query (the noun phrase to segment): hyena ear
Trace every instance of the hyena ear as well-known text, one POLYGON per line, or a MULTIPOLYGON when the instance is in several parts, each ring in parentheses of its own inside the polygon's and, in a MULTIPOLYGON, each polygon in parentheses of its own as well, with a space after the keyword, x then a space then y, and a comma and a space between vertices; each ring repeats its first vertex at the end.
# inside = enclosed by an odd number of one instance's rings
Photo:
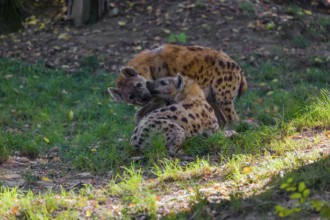
POLYGON ((123 98, 122 94, 118 88, 114 88, 110 87, 109 86, 108 91, 110 94, 113 100, 117 102, 120 102, 124 101, 124 96, 123 98))
POLYGON ((182 91, 185 85, 185 82, 182 76, 181 76, 178 72, 177 77, 175 81, 176 81, 176 87, 179 92, 182 91))
POLYGON ((126 77, 134 77, 138 75, 138 74, 133 68, 129 67, 122 67, 120 70, 122 74, 126 77))

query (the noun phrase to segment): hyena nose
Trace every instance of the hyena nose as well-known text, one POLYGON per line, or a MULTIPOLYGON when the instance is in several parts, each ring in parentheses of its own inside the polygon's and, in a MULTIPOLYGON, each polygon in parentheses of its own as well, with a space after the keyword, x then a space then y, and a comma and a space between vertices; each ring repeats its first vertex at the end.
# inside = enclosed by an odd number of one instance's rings
POLYGON ((149 94, 144 94, 142 98, 143 101, 145 101, 149 100, 150 96, 149 94))

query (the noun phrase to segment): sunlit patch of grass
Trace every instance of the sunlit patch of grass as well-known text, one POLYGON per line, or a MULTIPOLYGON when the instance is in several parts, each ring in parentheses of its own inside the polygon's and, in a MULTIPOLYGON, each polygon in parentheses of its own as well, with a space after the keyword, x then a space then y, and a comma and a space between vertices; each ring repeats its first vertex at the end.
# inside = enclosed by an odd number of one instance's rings
POLYGON ((297 130, 300 130, 305 127, 310 128, 314 127, 323 128, 329 128, 330 126, 330 92, 327 90, 321 90, 321 94, 312 105, 308 106, 305 113, 301 116, 296 118, 293 122, 294 125, 297 126, 297 130))
POLYGON ((117 177, 121 180, 120 181, 117 185, 115 182, 110 183, 109 188, 110 186, 110 192, 116 195, 132 195, 139 192, 140 188, 140 184, 143 182, 142 172, 141 168, 137 168, 133 163, 129 168, 124 167, 124 172, 119 176, 117 177))
POLYGON ((76 219, 79 215, 79 211, 81 211, 87 201, 86 199, 77 195, 73 196, 67 195, 55 195, 51 192, 45 193, 41 195, 35 195, 30 191, 25 194, 19 190, 15 188, 11 189, 1 188, 0 191, 0 215, 2 218, 9 219, 23 218, 24 219, 46 219, 51 218, 55 215, 58 217, 64 216, 69 217, 66 219, 76 219))
POLYGON ((170 181, 171 183, 172 181, 187 180, 193 178, 197 178, 201 176, 210 174, 215 168, 210 165, 209 161, 201 159, 198 159, 194 162, 189 163, 184 167, 182 167, 182 166, 178 160, 174 160, 174 161, 166 159, 164 159, 161 163, 161 165, 155 165, 153 169, 153 173, 157 176, 159 180, 166 182, 170 181))
POLYGON ((119 196, 125 201, 126 207, 122 211, 125 215, 129 216, 133 214, 143 213, 154 218, 156 217, 157 208, 155 195, 153 195, 147 187, 142 185, 144 180, 142 174, 142 169, 135 166, 135 165, 131 164, 130 168, 124 168, 123 174, 119 177, 120 181, 119 183, 115 183, 115 181, 110 182, 109 187, 109 191, 110 195, 114 195, 119 196))

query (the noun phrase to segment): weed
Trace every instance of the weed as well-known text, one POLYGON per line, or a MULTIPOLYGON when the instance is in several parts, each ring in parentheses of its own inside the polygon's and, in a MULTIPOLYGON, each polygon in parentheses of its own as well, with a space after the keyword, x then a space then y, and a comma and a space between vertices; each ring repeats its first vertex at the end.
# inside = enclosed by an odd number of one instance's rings
POLYGON ((3 142, 3 137, 0 137, 0 164, 7 160, 10 154, 9 150, 7 148, 3 143, 4 141, 3 142))
POLYGON ((282 184, 280 188, 285 191, 291 193, 290 198, 293 202, 293 203, 292 207, 288 208, 285 207, 281 205, 277 205, 275 206, 275 210, 276 214, 280 217, 284 217, 291 216, 295 214, 300 213, 305 210, 309 209, 313 209, 320 214, 321 217, 328 219, 330 218, 330 203, 321 200, 315 199, 310 199, 311 190, 307 188, 305 182, 300 182, 297 184, 295 183, 293 178, 288 178, 286 182, 282 184))
POLYGON ((295 4, 291 4, 286 7, 287 11, 287 13, 292 15, 299 19, 305 18, 303 17, 306 16, 303 9, 297 5, 295 4))
POLYGON ((93 56, 89 56, 82 58, 80 62, 82 66, 87 68, 88 70, 92 71, 100 67, 100 64, 98 58, 96 56, 92 55, 93 56))
POLYGON ((32 173, 28 172, 25 172, 23 175, 24 178, 27 184, 33 184, 37 182, 39 179, 40 181, 40 178, 32 173))
POLYGON ((293 123, 297 128, 298 132, 299 131, 304 127, 313 127, 326 128, 330 126, 330 92, 327 90, 322 89, 324 90, 321 90, 321 96, 315 100, 315 102, 311 105, 307 107, 306 108, 306 112, 302 115, 301 116, 294 119, 293 123))
POLYGON ((168 38, 168 42, 173 43, 177 43, 175 42, 182 43, 186 43, 187 41, 187 35, 185 33, 181 32, 182 33, 176 34, 171 33, 168 38))
POLYGON ((196 0, 195 3, 196 7, 199 8, 205 8, 207 3, 206 2, 205 0, 196 0))
POLYGON ((309 40, 302 36, 296 36, 292 38, 292 41, 293 45, 299 48, 306 48, 308 47, 310 43, 309 40))
POLYGON ((165 144, 165 140, 163 135, 153 135, 151 141, 151 145, 149 149, 145 152, 147 159, 147 160, 149 163, 150 164, 155 164, 159 163, 159 161, 167 156, 167 150, 165 144))
POLYGON ((179 160, 176 160, 172 161, 167 159, 163 159, 165 160, 161 161, 161 165, 157 165, 157 164, 154 166, 153 173, 159 178, 164 181, 174 181, 180 179, 178 178, 182 178, 181 174, 183 170, 183 169, 180 165, 179 160))
POLYGON ((246 1, 239 3, 239 8, 243 11, 248 13, 249 14, 254 14, 255 11, 253 5, 249 2, 246 1))

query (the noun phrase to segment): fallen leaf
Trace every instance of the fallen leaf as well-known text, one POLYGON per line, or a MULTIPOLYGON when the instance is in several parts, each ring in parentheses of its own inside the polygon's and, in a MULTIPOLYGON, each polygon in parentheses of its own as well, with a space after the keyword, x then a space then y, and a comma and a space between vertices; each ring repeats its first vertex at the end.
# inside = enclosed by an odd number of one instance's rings
POLYGON ((251 172, 252 170, 252 168, 248 166, 247 167, 243 167, 242 172, 242 174, 247 174, 251 172))
POLYGON ((71 38, 69 34, 67 33, 63 33, 59 35, 58 38, 58 39, 63 40, 69 40, 71 38))
POLYGON ((51 182, 51 180, 47 177, 42 177, 41 180, 47 182, 51 182))
POLYGON ((328 138, 330 138, 330 131, 325 131, 325 136, 328 138))
POLYGON ((91 217, 92 213, 90 210, 86 210, 86 212, 85 216, 87 217, 91 217))
POLYGON ((38 20, 38 18, 37 20, 35 16, 32 16, 27 19, 27 24, 32 25, 33 25, 37 24, 38 20))
POLYGON ((118 21, 118 25, 122 27, 126 25, 126 22, 124 21, 118 21))
POLYGON ((15 207, 12 207, 10 211, 12 215, 17 216, 19 213, 19 207, 17 206, 13 206, 15 207))
POLYGON ((40 23, 39 25, 39 29, 44 29, 46 27, 45 23, 40 23))
POLYGON ((49 144, 50 142, 50 140, 46 137, 43 138, 46 143, 49 144))
POLYGON ((308 15, 312 15, 312 12, 309 10, 304 10, 305 14, 308 15))
POLYGON ((170 34, 172 32, 168 29, 163 29, 163 32, 167 34, 170 34))
POLYGON ((71 110, 69 113, 69 119, 72 120, 74 116, 74 112, 71 110))
POLYGON ((12 79, 13 75, 11 74, 9 74, 5 76, 5 79, 8 80, 12 79))

